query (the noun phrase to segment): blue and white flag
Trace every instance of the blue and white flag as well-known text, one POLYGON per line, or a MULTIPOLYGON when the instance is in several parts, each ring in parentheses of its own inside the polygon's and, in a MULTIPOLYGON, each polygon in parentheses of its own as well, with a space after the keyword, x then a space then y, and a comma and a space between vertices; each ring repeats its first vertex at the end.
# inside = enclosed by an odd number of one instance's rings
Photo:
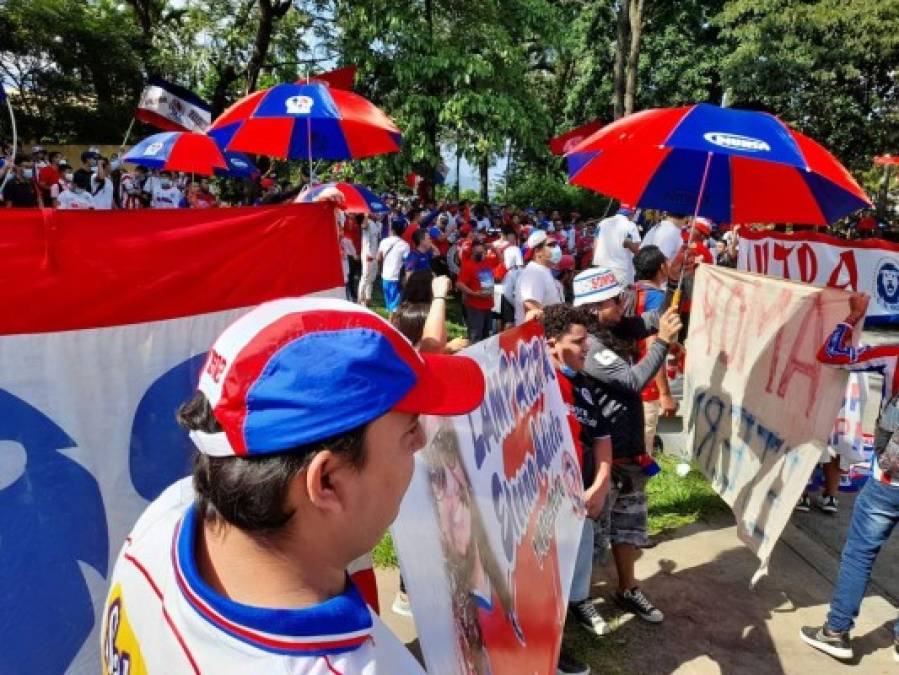
POLYGON ((183 131, 204 132, 211 122, 211 109, 208 104, 191 91, 160 78, 153 78, 143 92, 135 116, 138 120, 167 131, 183 131))

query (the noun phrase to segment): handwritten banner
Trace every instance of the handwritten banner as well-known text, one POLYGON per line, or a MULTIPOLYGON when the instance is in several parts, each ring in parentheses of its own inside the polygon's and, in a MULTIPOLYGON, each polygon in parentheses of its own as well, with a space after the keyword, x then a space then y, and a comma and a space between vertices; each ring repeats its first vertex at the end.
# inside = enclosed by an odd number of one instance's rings
POLYGON ((866 321, 867 326, 899 323, 899 245, 879 239, 850 241, 816 233, 795 233, 791 234, 772 232, 741 231, 738 265, 739 269, 819 286, 864 292, 872 297, 866 321))
POLYGON ((847 313, 846 293, 832 289, 822 289, 702 264, 696 276, 687 354, 684 401, 688 403, 687 448, 721 497, 732 507, 737 520, 738 537, 762 560, 753 582, 766 572, 768 558, 827 443, 845 394, 846 373, 819 363, 815 354, 833 328, 847 313))
POLYGON ((466 350, 483 367, 488 390, 480 408, 468 415, 448 419, 428 418, 424 421, 430 444, 416 456, 416 470, 392 531, 429 674, 554 674, 584 512, 580 473, 559 388, 539 324, 529 322, 466 350))
POLYGON ((840 457, 842 470, 849 469, 851 465, 867 461, 864 450, 866 440, 863 428, 864 411, 868 398, 868 377, 866 372, 853 372, 849 375, 842 405, 834 424, 829 444, 835 455, 840 457))

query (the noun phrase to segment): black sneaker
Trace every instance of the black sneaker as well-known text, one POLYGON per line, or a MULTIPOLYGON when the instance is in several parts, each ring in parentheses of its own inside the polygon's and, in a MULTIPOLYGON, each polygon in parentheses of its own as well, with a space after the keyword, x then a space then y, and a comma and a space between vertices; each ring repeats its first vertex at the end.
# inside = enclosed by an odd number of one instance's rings
POLYGON ((833 515, 837 514, 838 510, 838 503, 836 498, 830 495, 821 495, 816 497, 814 504, 816 508, 826 513, 833 515))
POLYGON ((611 628, 601 615, 591 599, 588 599, 581 602, 569 604, 569 610, 580 625, 590 632, 597 636, 603 636, 607 635, 611 632, 611 628))
POLYGON ((590 675, 591 670, 589 666, 579 661, 573 657, 563 648, 559 655, 557 667, 557 675, 590 675))
POLYGON ((623 592, 616 592, 615 599, 621 607, 648 622, 656 624, 661 623, 664 619, 664 615, 659 609, 654 606, 642 590, 638 586, 623 592))
POLYGON ((800 629, 800 636, 803 641, 815 648, 829 655, 842 660, 851 660, 853 657, 853 651, 849 639, 849 632, 835 633, 831 634, 826 628, 826 626, 817 627, 811 626, 805 626, 800 629))
POLYGON ((804 512, 809 512, 810 508, 810 502, 809 498, 807 494, 803 494, 801 498, 795 507, 795 511, 804 512))

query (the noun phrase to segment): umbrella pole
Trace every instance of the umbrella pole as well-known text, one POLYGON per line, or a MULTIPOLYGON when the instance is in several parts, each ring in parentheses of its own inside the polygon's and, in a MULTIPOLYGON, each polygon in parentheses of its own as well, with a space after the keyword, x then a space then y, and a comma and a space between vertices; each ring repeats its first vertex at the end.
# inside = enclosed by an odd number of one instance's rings
MULTIPOLYGON (((688 245, 692 238, 697 217, 698 217, 707 182, 711 162, 713 154, 712 152, 708 152, 696 204, 691 223, 688 239, 688 245)), ((673 295, 671 305, 673 307, 678 308, 680 304, 684 274, 684 269, 682 264, 677 287, 673 295)))
MULTIPOLYGON (((312 157, 311 140, 312 136, 311 131, 311 114, 307 116, 307 154, 309 166, 309 185, 311 189, 313 182, 314 170, 312 157)), ((310 85, 309 66, 307 63, 306 68, 306 84, 310 85)))

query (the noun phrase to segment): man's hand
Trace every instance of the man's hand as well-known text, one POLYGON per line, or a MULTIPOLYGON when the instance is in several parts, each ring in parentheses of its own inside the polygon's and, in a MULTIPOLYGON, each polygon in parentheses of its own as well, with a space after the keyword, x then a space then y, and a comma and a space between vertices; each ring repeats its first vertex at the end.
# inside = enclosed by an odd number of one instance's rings
POLYGON ((660 317, 658 333, 658 337, 667 343, 671 343, 681 330, 683 325, 680 317, 675 307, 669 307, 660 317))
POLYGON ((661 393, 659 398, 660 408, 660 414, 663 416, 674 416, 678 409, 678 403, 672 396, 670 393, 661 393))
POLYGON ((442 275, 444 276, 435 277, 432 281, 432 291, 433 297, 441 297, 446 298, 452 287, 452 282, 448 276, 442 275))
POLYGON ((598 519, 602 511, 604 504, 606 495, 604 490, 600 490, 600 487, 595 485, 588 488, 584 491, 584 499, 588 517, 594 520, 598 519))
POLYGON ((852 323, 856 323, 862 319, 866 314, 871 297, 864 293, 852 293, 849 298, 850 315, 846 318, 852 323))

